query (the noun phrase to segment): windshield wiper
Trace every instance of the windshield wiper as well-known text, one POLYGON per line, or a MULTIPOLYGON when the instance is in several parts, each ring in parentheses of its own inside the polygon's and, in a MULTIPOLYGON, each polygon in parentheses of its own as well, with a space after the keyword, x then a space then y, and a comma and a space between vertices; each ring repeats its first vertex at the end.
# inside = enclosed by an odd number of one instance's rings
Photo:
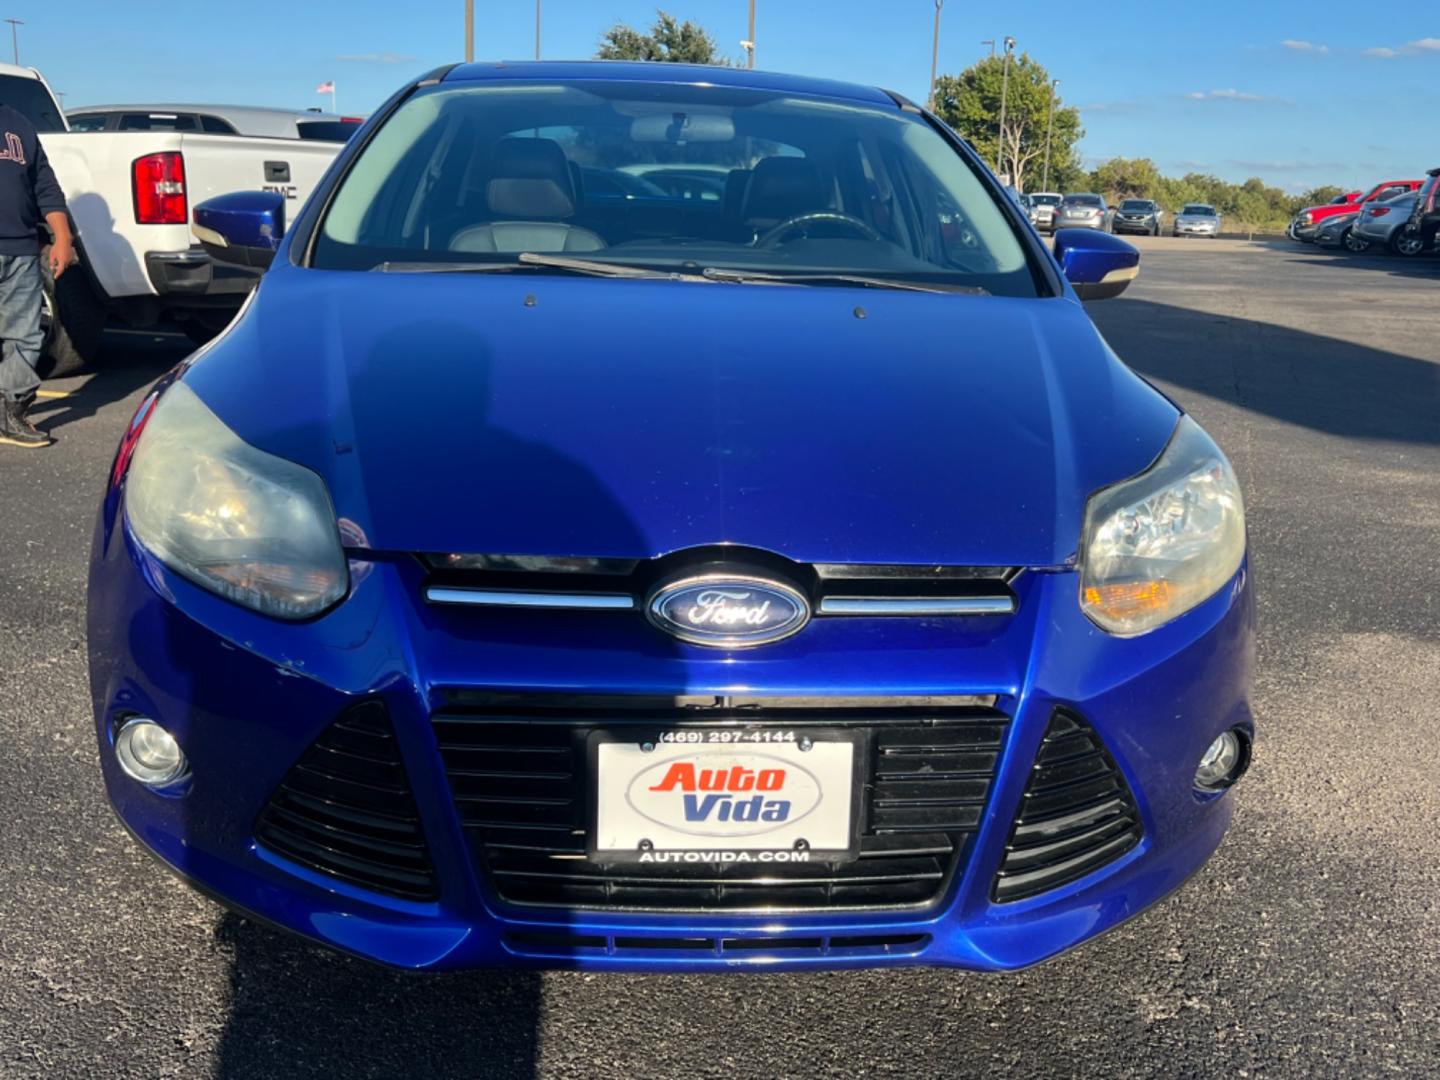
POLYGON ((528 252, 517 254, 515 262, 467 262, 385 261, 372 268, 377 272, 406 273, 502 273, 528 270, 553 270, 584 275, 652 280, 696 280, 698 276, 631 265, 528 252))
POLYGON ((830 284, 853 285, 862 287, 933 293, 950 293, 985 296, 991 295, 982 287, 910 282, 901 280, 835 272, 768 272, 715 267, 708 267, 700 272, 708 280, 721 282, 787 284, 830 284))

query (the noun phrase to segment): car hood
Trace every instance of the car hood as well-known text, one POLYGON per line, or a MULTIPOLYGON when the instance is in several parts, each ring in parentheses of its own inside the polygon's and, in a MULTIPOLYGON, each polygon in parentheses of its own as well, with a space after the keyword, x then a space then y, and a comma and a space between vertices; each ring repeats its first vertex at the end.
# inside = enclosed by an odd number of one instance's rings
POLYGON ((1077 303, 856 289, 476 274, 387 274, 305 270, 272 268, 242 319, 190 367, 184 378, 243 440, 314 469, 326 481, 349 544, 396 551, 648 557, 716 542, 752 545, 803 561, 1057 566, 1075 557, 1086 495, 1145 468, 1162 450, 1178 417, 1175 408, 1116 359, 1077 303))

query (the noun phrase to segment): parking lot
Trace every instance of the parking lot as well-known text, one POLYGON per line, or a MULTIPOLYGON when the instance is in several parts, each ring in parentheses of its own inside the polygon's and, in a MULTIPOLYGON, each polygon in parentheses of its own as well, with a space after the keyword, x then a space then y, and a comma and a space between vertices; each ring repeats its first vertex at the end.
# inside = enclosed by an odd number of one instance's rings
POLYGON ((98 373, 51 384, 35 418, 60 440, 47 452, 0 454, 0 978, 0 1074, 8 1076, 679 1076, 1433 1075, 1440 1058, 1440 708, 1435 691, 1440 645, 1440 261, 1330 255, 1289 243, 1140 238, 1142 279, 1120 300, 1093 305, 1093 315, 1118 353, 1196 415, 1229 453, 1245 487, 1261 608, 1256 765, 1238 790, 1236 822, 1218 856, 1182 891, 1122 929, 1050 964, 1008 978, 926 970, 728 977, 497 973, 413 977, 325 953, 229 915, 160 870, 115 824, 101 789, 85 678, 85 568, 96 502, 119 434, 149 383, 188 351, 181 337, 111 332, 98 373))

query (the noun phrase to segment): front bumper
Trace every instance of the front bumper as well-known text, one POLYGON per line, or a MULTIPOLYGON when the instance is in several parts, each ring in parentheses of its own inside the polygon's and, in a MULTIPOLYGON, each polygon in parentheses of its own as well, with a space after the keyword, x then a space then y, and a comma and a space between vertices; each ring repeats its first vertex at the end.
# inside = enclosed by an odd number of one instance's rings
POLYGON ((1152 218, 1129 220, 1119 216, 1113 220, 1112 231, 1116 233, 1139 233, 1148 234, 1158 231, 1159 226, 1157 221, 1152 218))
POLYGON ((817 621, 798 637, 737 657, 665 641, 641 619, 607 613, 476 612, 423 606, 417 599, 422 570, 408 559, 352 563, 352 594, 338 609, 306 625, 262 619, 198 589, 158 565, 117 523, 119 496, 111 493, 97 531, 90 583, 89 640, 92 692, 104 779, 115 810, 129 831, 174 871, 227 905, 323 944, 386 964, 422 970, 499 965, 625 969, 823 968, 915 964, 1007 971, 1043 961, 1130 918, 1181 885, 1217 848, 1231 816, 1232 797, 1199 797, 1190 784, 1198 758, 1216 734, 1234 725, 1249 731, 1254 618, 1247 564, 1218 595, 1174 623, 1135 640, 1101 633, 1078 609, 1074 572, 1027 572, 1014 616, 939 620, 853 619, 817 621), (501 902, 476 864, 457 816, 431 719, 439 688, 596 694, 724 694, 740 685, 753 692, 808 696, 993 694, 1010 720, 985 812, 966 856, 936 904, 915 910, 719 914, 544 909, 501 902), (337 715, 358 700, 381 700, 389 711, 435 866, 439 895, 429 900, 398 900, 319 874, 256 844, 256 819, 292 765, 337 715), (1144 826, 1139 846, 1075 881, 1024 900, 996 904, 991 891, 1036 754, 1058 706, 1082 715, 1101 738, 1132 789, 1144 826), (175 735, 193 764, 190 781, 166 795, 145 790, 120 772, 111 747, 116 720, 136 713, 154 717, 175 735))
POLYGON ((1193 223, 1177 222, 1174 226, 1174 235, 1190 235, 1213 236, 1218 235, 1218 225, 1211 223, 1193 223))
POLYGON ((1292 239, 1302 242, 1314 242, 1324 222, 1313 222, 1303 225, 1298 218, 1292 221, 1289 230, 1289 234, 1292 239))

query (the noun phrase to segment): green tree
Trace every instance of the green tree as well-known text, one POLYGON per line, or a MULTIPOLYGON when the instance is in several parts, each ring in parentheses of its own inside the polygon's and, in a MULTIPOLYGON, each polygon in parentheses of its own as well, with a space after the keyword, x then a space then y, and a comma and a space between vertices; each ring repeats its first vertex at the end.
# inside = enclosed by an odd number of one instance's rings
POLYGON ((704 28, 688 20, 680 22, 664 11, 657 11, 657 19, 647 34, 618 22, 603 36, 596 54, 597 58, 608 60, 659 61, 728 66, 730 61, 719 53, 716 41, 704 28))
POLYGON ((1296 211, 1310 207, 1318 206, 1327 204, 1339 196, 1346 194, 1346 189, 1333 185, 1327 185, 1312 189, 1298 196, 1294 201, 1296 211))
POLYGON ((1159 199, 1162 182, 1162 178, 1158 168, 1149 158, 1129 159, 1116 157, 1104 162, 1093 171, 1090 182, 1093 191, 1106 196, 1108 201, 1113 203, 1128 198, 1144 198, 1159 199))
POLYGON ((964 138, 1018 190, 1026 190, 1027 176, 1033 181, 1029 186, 1036 189, 1043 181, 1044 158, 1052 105, 1054 112, 1049 168, 1053 187, 1058 178, 1079 175, 1076 144, 1083 135, 1078 110, 1063 105, 1045 68, 1025 53, 1011 59, 1006 97, 1005 132, 999 132, 1004 66, 1004 57, 986 57, 957 76, 944 75, 936 81, 934 112, 964 138))

